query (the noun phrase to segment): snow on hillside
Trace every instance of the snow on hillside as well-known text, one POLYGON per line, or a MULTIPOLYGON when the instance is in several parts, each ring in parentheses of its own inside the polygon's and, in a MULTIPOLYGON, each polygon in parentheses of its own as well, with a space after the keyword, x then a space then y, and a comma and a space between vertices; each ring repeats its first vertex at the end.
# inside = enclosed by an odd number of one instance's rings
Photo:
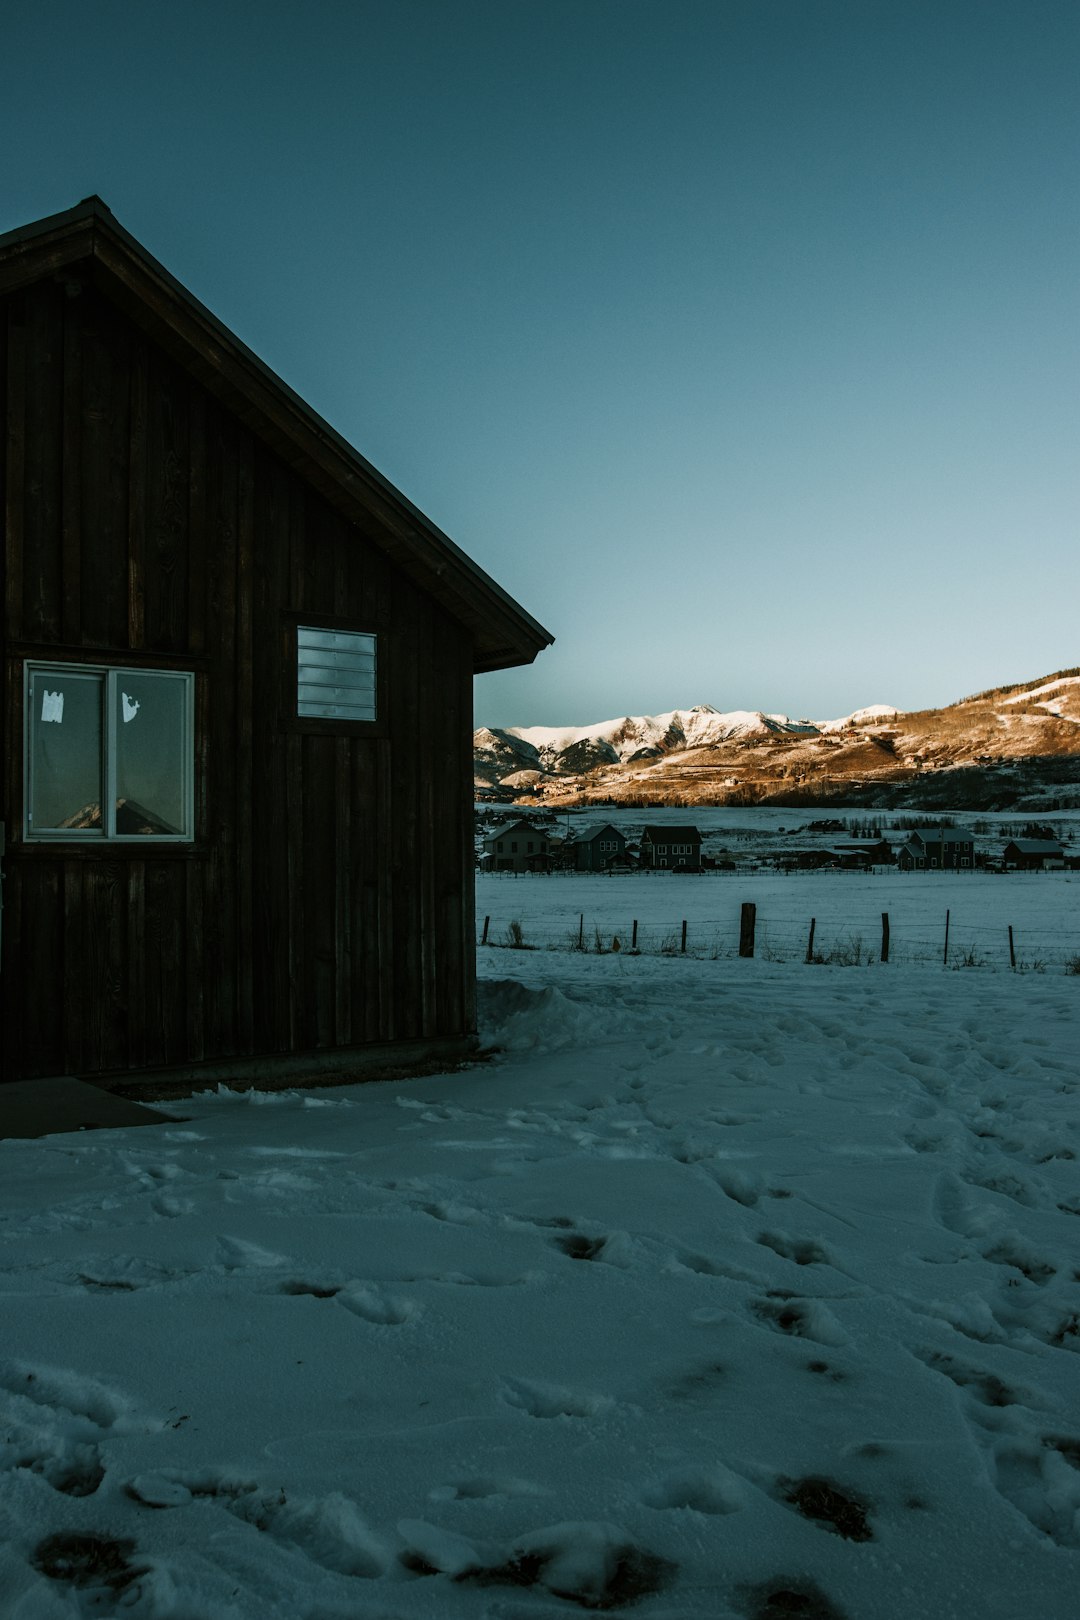
POLYGON ((902 712, 891 705, 875 704, 857 710, 842 718, 818 723, 818 729, 825 733, 837 732, 852 726, 871 726, 891 721, 900 717, 902 712))
POLYGON ((1059 693, 1064 688, 1080 686, 1080 676, 1067 676, 1054 679, 1041 686, 1001 699, 1002 703, 1007 705, 1025 703, 1044 696, 1049 693, 1059 693))
POLYGON ((1059 719, 1077 721, 1077 715, 1065 712, 1069 706, 1076 708, 1076 701, 1080 694, 1080 675, 1057 678, 1030 690, 1001 699, 1002 706, 1033 704, 1059 719))
POLYGON ((500 952, 481 993, 485 1035, 504 1055, 475 1070, 396 1083, 282 1094, 209 1092, 170 1107, 170 1124, 0 1143, 0 1278, 6 1298, 0 1368, 0 1611, 6 1620, 348 1620, 546 1620, 604 1609, 652 1620, 910 1620, 918 1614, 961 1620, 1073 1620, 1080 1583, 1080 1280, 1075 977, 878 970, 500 952))

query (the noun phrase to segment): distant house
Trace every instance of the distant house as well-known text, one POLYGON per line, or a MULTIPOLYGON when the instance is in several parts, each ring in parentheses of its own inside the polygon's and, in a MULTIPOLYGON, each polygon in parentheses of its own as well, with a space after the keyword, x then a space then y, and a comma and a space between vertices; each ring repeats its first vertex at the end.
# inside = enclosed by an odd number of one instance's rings
POLYGON ((826 848, 807 848, 784 852, 779 858, 777 864, 801 870, 817 870, 831 865, 835 858, 833 852, 826 848))
POLYGON ((640 842, 640 858, 642 867, 649 869, 700 869, 702 836, 697 828, 690 826, 648 826, 643 829, 640 842))
POLYGON ((869 864, 874 865, 891 864, 895 859, 892 847, 888 840, 883 838, 856 839, 847 844, 837 846, 837 853, 841 855, 852 855, 860 852, 865 855, 869 864))
POLYGON ((845 870, 868 870, 872 863, 871 856, 866 848, 857 846, 838 846, 829 851, 830 865, 845 870))
POLYGON ((1003 864, 1007 870, 1038 870, 1063 869, 1065 864, 1065 853, 1063 845, 1054 840, 1023 838, 1008 842, 1003 851, 1003 864))
POLYGON ((974 836, 970 830, 955 827, 921 829, 911 832, 898 852, 897 863, 901 871, 928 870, 970 870, 974 868, 974 836))
POLYGON ((569 862, 577 871, 599 871, 610 870, 613 865, 620 864, 625 860, 626 840, 622 833, 610 823, 584 829, 567 848, 567 855, 573 858, 569 862))
POLYGON ((523 872, 548 870, 553 842, 546 833, 523 819, 498 828, 483 840, 487 869, 504 872, 523 872))

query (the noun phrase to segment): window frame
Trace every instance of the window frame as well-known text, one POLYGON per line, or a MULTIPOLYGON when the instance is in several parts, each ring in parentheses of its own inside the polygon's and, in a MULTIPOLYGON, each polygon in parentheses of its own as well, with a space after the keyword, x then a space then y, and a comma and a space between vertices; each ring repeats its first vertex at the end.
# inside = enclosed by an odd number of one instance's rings
POLYGON ((283 730, 307 734, 346 737, 386 737, 389 733, 388 708, 388 664, 392 658, 391 637, 385 624, 378 624, 375 614, 364 620, 306 612, 291 612, 284 615, 283 660, 280 713, 283 730), (299 632, 301 628, 334 633, 372 637, 375 645, 375 720, 362 720, 301 715, 299 711, 299 632))
POLYGON ((195 748, 196 674, 193 668, 167 668, 146 664, 82 662, 32 657, 23 658, 23 796, 21 838, 27 845, 73 844, 85 848, 167 846, 194 847, 196 840, 195 748), (32 821, 34 802, 33 742, 37 724, 30 705, 32 678, 36 673, 101 677, 101 754, 102 828, 35 828, 32 821), (122 833, 116 831, 117 732, 115 716, 119 682, 129 677, 169 679, 183 683, 181 754, 183 831, 178 833, 122 833))

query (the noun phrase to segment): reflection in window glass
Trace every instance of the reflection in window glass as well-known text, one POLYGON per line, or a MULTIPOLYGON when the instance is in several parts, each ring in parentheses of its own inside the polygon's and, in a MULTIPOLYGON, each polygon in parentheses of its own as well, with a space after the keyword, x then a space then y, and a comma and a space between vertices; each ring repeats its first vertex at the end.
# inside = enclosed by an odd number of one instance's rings
POLYGON ((102 831, 103 773, 102 723, 103 674, 85 674, 56 669, 32 671, 30 682, 30 763, 33 801, 30 818, 32 830, 102 831))
POLYGON ((194 676, 189 672, 165 672, 27 663, 26 755, 28 772, 25 836, 31 839, 154 839, 192 841, 194 830, 193 779, 193 716, 194 676))
POLYGON ((115 742, 116 835, 121 836, 180 835, 184 831, 186 791, 184 763, 187 702, 186 678, 163 674, 118 671, 113 679, 113 708, 111 732, 115 742))

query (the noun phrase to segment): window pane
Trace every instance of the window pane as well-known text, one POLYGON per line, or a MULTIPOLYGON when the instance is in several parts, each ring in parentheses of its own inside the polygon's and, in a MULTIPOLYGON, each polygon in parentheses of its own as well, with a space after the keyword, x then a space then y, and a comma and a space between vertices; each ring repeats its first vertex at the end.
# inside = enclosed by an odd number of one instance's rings
POLYGON ((103 676, 58 670, 32 670, 30 676, 30 760, 31 782, 30 831, 60 830, 102 832, 102 732, 103 676))
POLYGON ((116 832, 119 837, 181 835, 189 834, 186 760, 190 751, 186 743, 188 697, 190 677, 119 670, 114 677, 112 730, 115 741, 116 781, 116 832))
POLYGON ((376 636, 369 634, 318 630, 300 625, 297 631, 298 671, 297 710, 298 716, 370 722, 376 720, 376 636))

